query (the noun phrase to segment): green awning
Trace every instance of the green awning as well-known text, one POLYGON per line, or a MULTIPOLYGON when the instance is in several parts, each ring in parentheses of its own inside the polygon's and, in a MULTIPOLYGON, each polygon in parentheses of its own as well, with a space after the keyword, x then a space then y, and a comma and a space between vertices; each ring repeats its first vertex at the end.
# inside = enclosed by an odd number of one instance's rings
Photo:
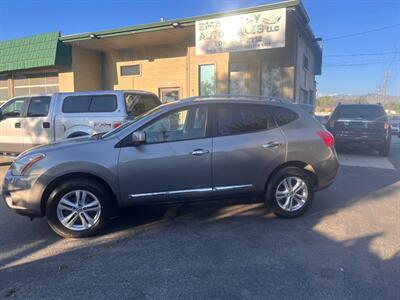
POLYGON ((0 42, 0 72, 12 71, 43 67, 47 67, 59 65, 69 65, 71 62, 71 51, 69 46, 64 45, 59 41, 60 33, 58 32, 50 32, 52 33, 41 34, 28 37, 0 42))

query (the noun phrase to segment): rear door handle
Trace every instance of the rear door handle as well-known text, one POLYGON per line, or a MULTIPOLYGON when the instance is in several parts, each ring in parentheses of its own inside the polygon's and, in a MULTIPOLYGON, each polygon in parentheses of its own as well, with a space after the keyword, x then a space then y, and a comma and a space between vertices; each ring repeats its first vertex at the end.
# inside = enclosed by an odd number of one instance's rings
POLYGON ((274 141, 273 141, 262 145, 263 148, 272 149, 280 147, 282 144, 282 143, 274 141))
POLYGON ((15 128, 21 128, 21 123, 20 122, 16 122, 15 124, 15 128))
POLYGON ((209 150, 200 149, 196 149, 192 151, 191 154, 195 156, 200 156, 206 154, 210 153, 209 152, 209 150))

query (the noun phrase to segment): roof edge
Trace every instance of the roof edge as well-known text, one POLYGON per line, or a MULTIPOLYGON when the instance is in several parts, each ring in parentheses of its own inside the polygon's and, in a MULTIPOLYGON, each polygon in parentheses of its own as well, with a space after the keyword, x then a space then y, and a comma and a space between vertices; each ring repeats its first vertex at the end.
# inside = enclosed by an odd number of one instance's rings
MULTIPOLYGON (((99 38, 113 36, 136 33, 137 32, 160 30, 174 28, 173 23, 188 24, 199 20, 210 19, 238 14, 249 13, 260 11, 267 9, 273 9, 293 7, 301 5, 301 0, 289 0, 281 2, 271 3, 252 7, 243 8, 227 11, 191 17, 176 19, 160 22, 156 22, 139 25, 108 30, 97 31, 78 34, 65 35, 60 37, 61 42, 72 42, 91 39, 91 35, 94 35, 99 38)), ((307 13, 306 15, 308 19, 307 13)))

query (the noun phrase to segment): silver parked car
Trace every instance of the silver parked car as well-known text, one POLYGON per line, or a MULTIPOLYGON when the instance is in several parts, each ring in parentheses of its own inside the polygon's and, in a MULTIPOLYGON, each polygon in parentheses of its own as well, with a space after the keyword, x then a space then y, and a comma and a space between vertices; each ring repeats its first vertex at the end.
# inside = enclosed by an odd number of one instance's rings
POLYGON ((119 126, 124 122, 149 110, 161 104, 158 98, 155 94, 143 91, 127 90, 125 91, 94 91, 63 93, 55 93, 51 95, 39 95, 21 96, 11 99, 0 107, 0 153, 13 154, 18 154, 29 148, 66 138, 70 138, 108 131, 119 126))
POLYGON ((104 227, 114 208, 144 204, 198 201, 209 199, 238 198, 257 199, 266 203, 279 217, 296 217, 302 215, 311 205, 315 191, 325 188, 334 181, 338 167, 333 138, 309 113, 295 105, 272 101, 225 97, 193 98, 162 105, 107 133, 66 140, 35 148, 21 154, 11 166, 5 177, 2 194, 8 206, 21 214, 33 217, 45 216, 55 232, 65 237, 84 237, 98 233, 104 227))

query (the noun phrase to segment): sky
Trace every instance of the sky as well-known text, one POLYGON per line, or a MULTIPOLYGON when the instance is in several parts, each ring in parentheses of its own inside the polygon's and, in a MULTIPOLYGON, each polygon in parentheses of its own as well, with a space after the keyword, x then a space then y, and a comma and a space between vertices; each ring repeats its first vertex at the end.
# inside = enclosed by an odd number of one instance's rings
MULTIPOLYGON (((323 38, 323 62, 322 75, 316 77, 318 84, 319 95, 342 94, 363 94, 375 92, 383 84, 386 70, 388 81, 388 95, 400 96, 400 0, 302 0, 311 20, 311 26, 316 36, 323 38), (367 31, 373 31, 365 34, 356 35, 367 31)), ((114 0, 52 0, 0 0, 0 41, 60 30, 63 35, 116 28, 159 21, 161 17, 168 19, 194 16, 238 8, 254 6, 277 1, 264 0, 114 0)))

